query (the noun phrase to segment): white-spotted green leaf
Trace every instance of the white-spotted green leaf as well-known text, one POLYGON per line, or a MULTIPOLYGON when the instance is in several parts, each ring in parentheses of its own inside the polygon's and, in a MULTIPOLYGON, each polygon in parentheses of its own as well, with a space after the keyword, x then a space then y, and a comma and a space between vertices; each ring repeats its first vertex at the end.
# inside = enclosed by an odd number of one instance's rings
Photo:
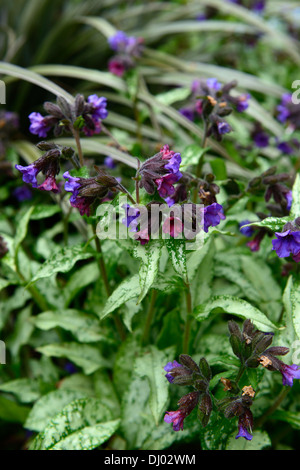
POLYGON ((39 399, 41 394, 40 390, 40 386, 39 382, 33 379, 21 378, 23 379, 18 379, 4 383, 5 384, 0 384, 0 392, 10 393, 14 395, 21 403, 30 403, 39 399))
POLYGON ((90 450, 99 446, 110 438, 115 432, 119 426, 120 420, 111 420, 111 412, 99 400, 91 398, 83 398, 74 401, 68 405, 50 421, 44 430, 36 437, 29 450, 90 450))
POLYGON ((126 279, 116 288, 112 294, 108 299, 104 308, 99 314, 101 319, 105 318, 108 315, 118 308, 126 302, 139 296, 141 291, 139 280, 139 275, 135 275, 126 279))
POLYGON ((57 251, 40 267, 27 287, 31 285, 40 279, 47 278, 51 276, 56 273, 60 272, 65 273, 71 270, 77 261, 87 259, 92 256, 85 248, 84 244, 79 244, 68 247, 64 247, 57 251))
POLYGON ((61 357, 65 358, 69 360, 79 367, 81 367, 86 374, 90 374, 94 372, 100 368, 109 366, 109 362, 103 358, 100 352, 98 347, 87 344, 81 344, 70 342, 72 343, 55 343, 39 347, 37 351, 49 357, 61 357))
POLYGON ((32 431, 39 432, 43 430, 47 425, 51 419, 61 411, 67 405, 73 401, 77 399, 86 397, 87 395, 85 391, 73 390, 57 389, 59 390, 52 391, 41 397, 33 406, 29 413, 25 424, 25 428, 32 431))
POLYGON ((289 215, 288 217, 284 217, 280 218, 276 217, 268 217, 263 220, 259 222, 256 222, 245 225, 245 227, 251 226, 258 227, 266 228, 271 230, 274 232, 278 232, 282 230, 284 226, 287 222, 291 221, 291 217, 289 215))
POLYGON ((186 255, 185 240, 178 240, 170 239, 166 240, 166 244, 172 264, 175 271, 183 280, 187 285, 188 281, 187 264, 186 255))
POLYGON ((260 329, 268 331, 277 329, 277 326, 269 320, 265 314, 248 302, 240 298, 228 295, 213 296, 209 301, 204 304, 195 307, 194 312, 195 317, 199 322, 207 319, 214 310, 218 309, 218 313, 225 312, 246 319, 250 319, 260 329))
POLYGON ((298 172, 295 182, 293 186, 292 195, 293 200, 292 203, 290 214, 292 218, 295 218, 300 217, 300 175, 298 172))
POLYGON ((139 272, 139 282, 141 291, 137 303, 138 305, 144 299, 155 280, 158 272, 160 259, 161 255, 161 245, 159 241, 155 241, 144 246, 139 244, 134 247, 134 256, 141 259, 141 262, 139 272))
POLYGON ((135 369, 136 372, 141 378, 146 377, 148 381, 150 389, 149 401, 149 405, 156 424, 157 426, 159 423, 160 417, 165 410, 168 400, 169 389, 168 382, 165 378, 165 374, 163 368, 165 364, 173 358, 171 350, 167 352, 158 350, 155 346, 150 346, 146 351, 144 355, 136 360, 135 369))
POLYGON ((101 341, 108 341, 101 332, 101 329, 99 323, 99 319, 92 314, 88 314, 74 309, 59 309, 57 310, 44 312, 30 319, 33 324, 38 328, 46 331, 58 327, 71 332, 80 342, 91 343, 101 341))
POLYGON ((16 254, 21 244, 25 238, 27 233, 29 221, 34 210, 34 209, 33 205, 23 216, 18 223, 16 233, 14 239, 14 248, 16 254))

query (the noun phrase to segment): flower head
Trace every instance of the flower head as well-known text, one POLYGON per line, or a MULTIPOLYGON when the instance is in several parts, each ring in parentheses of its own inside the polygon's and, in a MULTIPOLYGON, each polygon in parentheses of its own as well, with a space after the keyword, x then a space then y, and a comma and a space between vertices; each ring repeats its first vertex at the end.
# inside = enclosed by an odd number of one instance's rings
POLYGON ((281 233, 279 232, 275 232, 276 238, 275 240, 272 240, 273 250, 275 250, 277 254, 280 258, 284 258, 291 255, 298 255, 300 251, 300 231, 293 231, 289 229, 281 233))
POLYGON ((55 178, 60 172, 60 158, 61 154, 60 150, 53 145, 53 148, 47 152, 41 157, 32 164, 25 167, 21 165, 16 165, 16 169, 22 173, 24 182, 32 185, 33 188, 37 188, 43 190, 55 192, 60 191, 56 183, 55 178), (46 178, 42 184, 38 185, 37 176, 41 172, 46 178))
POLYGON ((181 179, 182 174, 179 170, 181 161, 181 154, 170 150, 166 144, 160 151, 160 152, 144 162, 139 171, 141 178, 139 185, 145 189, 150 194, 154 194, 156 187, 161 198, 166 198, 173 195, 175 191, 175 187, 173 185, 181 179))
POLYGON ((69 172, 65 172, 63 176, 66 180, 65 186, 65 190, 72 193, 70 200, 71 206, 79 209, 80 214, 90 216, 91 207, 94 202, 99 199, 103 199, 108 194, 109 190, 114 191, 118 188, 119 183, 116 178, 110 176, 98 169, 98 176, 91 178, 72 177, 69 172))
POLYGON ((239 437, 243 437, 247 440, 252 440, 253 437, 251 433, 253 425, 253 416, 251 410, 246 408, 243 414, 239 416, 238 427, 238 433, 235 438, 238 439, 239 437))
POLYGON ((41 115, 42 114, 36 112, 32 112, 29 116, 30 121, 31 123, 29 129, 32 134, 37 135, 41 138, 46 138, 48 133, 51 129, 52 127, 47 119, 41 115))
POLYGON ((165 423, 173 423, 173 430, 178 431, 183 430, 184 419, 189 415, 198 404, 199 400, 200 393, 195 391, 196 392, 191 392, 180 399, 178 403, 179 409, 175 411, 166 412, 164 419, 165 423))
POLYGON ((240 229, 240 233, 247 237, 251 237, 252 236, 254 232, 252 227, 247 227, 245 226, 251 223, 249 220, 243 220, 239 225, 240 229))
POLYGON ((221 221, 225 219, 225 216, 223 212, 223 208, 220 204, 216 203, 211 204, 211 205, 204 207, 204 230, 207 234, 209 227, 213 227, 219 225, 221 221))

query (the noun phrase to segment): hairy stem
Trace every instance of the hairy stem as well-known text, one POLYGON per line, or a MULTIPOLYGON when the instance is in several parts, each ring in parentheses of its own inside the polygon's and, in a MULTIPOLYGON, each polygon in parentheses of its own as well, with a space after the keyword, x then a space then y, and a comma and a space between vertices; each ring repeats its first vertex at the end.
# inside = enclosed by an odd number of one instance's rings
POLYGON ((82 149, 80 139, 80 135, 78 130, 76 129, 72 129, 72 131, 76 144, 81 168, 83 165, 84 167, 84 161, 82 149))

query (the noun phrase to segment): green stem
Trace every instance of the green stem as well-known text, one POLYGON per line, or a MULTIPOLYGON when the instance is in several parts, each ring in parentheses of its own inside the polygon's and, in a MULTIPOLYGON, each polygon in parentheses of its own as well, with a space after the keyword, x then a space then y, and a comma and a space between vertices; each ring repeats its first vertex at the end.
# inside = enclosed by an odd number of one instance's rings
POLYGON ((155 306, 158 294, 156 290, 153 289, 152 292, 148 311, 144 328, 144 331, 142 337, 142 344, 145 345, 149 343, 150 331, 155 312, 155 306))
POLYGON ((192 313, 192 298, 191 293, 190 286, 188 283, 186 286, 186 290, 185 294, 186 298, 186 305, 187 313, 185 327, 183 342, 183 354, 188 354, 189 350, 190 334, 191 330, 192 318, 193 320, 192 313))
MULTIPOLYGON (((111 291, 108 278, 106 267, 104 260, 101 244, 99 239, 96 233, 96 227, 97 226, 93 225, 94 235, 95 233, 95 239, 96 249, 99 255, 97 260, 100 273, 102 277, 104 284, 105 290, 108 298, 111 294, 111 291)), ((126 337, 126 334, 124 329, 123 324, 117 313, 113 316, 115 324, 115 325, 120 336, 122 341, 124 341, 126 337)))
POLYGON ((76 144, 81 168, 83 165, 84 167, 84 161, 82 149, 80 139, 80 135, 78 130, 76 129, 72 129, 72 131, 76 144))
POLYGON ((245 371, 246 368, 244 364, 241 365, 236 378, 235 381, 235 383, 238 387, 238 382, 239 382, 242 376, 245 371))

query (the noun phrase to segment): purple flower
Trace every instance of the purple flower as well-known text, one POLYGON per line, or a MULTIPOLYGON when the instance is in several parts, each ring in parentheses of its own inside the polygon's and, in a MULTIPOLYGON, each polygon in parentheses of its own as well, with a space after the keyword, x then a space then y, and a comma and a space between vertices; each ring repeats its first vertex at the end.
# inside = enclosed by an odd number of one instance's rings
POLYGON ((122 219, 122 223, 127 226, 130 230, 132 232, 137 232, 137 228, 139 223, 140 211, 136 208, 132 207, 128 204, 121 206, 125 209, 126 213, 126 217, 122 219))
POLYGON ((84 126, 82 130, 87 137, 91 137, 100 133, 101 131, 101 122, 94 119, 92 119, 92 128, 88 126, 84 126))
POLYGON ((92 105, 92 112, 91 112, 93 119, 97 120, 101 119, 102 120, 107 118, 108 114, 108 112, 106 108, 107 106, 107 99, 104 97, 98 97, 95 93, 94 95, 90 95, 88 98, 88 103, 92 105))
POLYGON ((158 192, 160 196, 161 197, 165 199, 169 196, 173 195, 175 191, 174 184, 174 183, 178 182, 182 175, 179 171, 176 175, 175 173, 170 173, 166 175, 164 175, 160 178, 156 179, 155 182, 156 183, 158 192))
POLYGON ((204 230, 207 234, 208 228, 212 226, 213 227, 219 225, 221 221, 225 219, 225 216, 223 212, 223 208, 220 204, 216 203, 212 204, 204 207, 204 230))
POLYGON ((219 121, 217 124, 218 133, 221 135, 223 135, 232 131, 231 127, 227 122, 223 121, 219 121))
POLYGON ((108 156, 106 157, 105 157, 104 161, 104 165, 108 168, 112 170, 112 169, 116 168, 116 164, 113 158, 109 156, 108 156))
POLYGON ((246 245, 247 246, 251 249, 252 252, 256 252, 259 251, 261 242, 267 233, 268 232, 264 229, 260 229, 257 233, 253 239, 254 240, 249 241, 246 245))
POLYGON ((65 186, 65 190, 72 193, 70 200, 71 206, 79 209, 81 216, 85 215, 90 216, 91 205, 97 200, 101 200, 111 191, 115 192, 117 190, 119 183, 117 179, 107 174, 95 166, 98 172, 98 176, 90 178, 72 177, 69 172, 65 172, 63 176, 66 180, 65 186))
POLYGON ((269 135, 262 131, 257 131, 259 132, 254 132, 252 135, 255 145, 260 148, 264 148, 268 146, 269 144, 269 135))
POLYGON ((56 193, 60 192, 59 188, 56 183, 55 177, 51 176, 48 176, 42 184, 38 186, 38 189, 46 191, 51 191, 55 193, 56 193))
POLYGON ((128 41, 129 39, 127 35, 122 31, 117 31, 116 34, 108 38, 108 42, 111 49, 117 52, 125 52, 126 49, 128 45, 128 41))
POLYGON ((300 379, 300 368, 299 366, 295 364, 289 365, 282 363, 281 368, 280 366, 280 371, 282 375, 282 381, 283 385, 289 386, 292 387, 293 385, 293 379, 300 379))
POLYGON ((25 185, 15 189, 13 193, 14 197, 20 202, 24 202, 23 201, 32 199, 32 193, 30 189, 25 185))
POLYGON ((181 114, 189 120, 192 121, 194 120, 194 108, 192 107, 183 107, 185 108, 180 108, 179 111, 181 114))
POLYGON ((186 417, 186 414, 183 410, 179 409, 176 411, 167 412, 163 420, 167 423, 173 423, 173 429, 174 431, 178 431, 183 430, 183 426, 185 417, 186 417))
POLYGON ((70 203, 72 207, 79 209, 80 215, 85 215, 90 216, 90 205, 94 202, 94 198, 80 197, 79 193, 81 186, 81 178, 77 177, 72 177, 68 171, 63 174, 64 179, 66 179, 65 186, 65 190, 72 193, 70 199, 70 203))
POLYGON ((252 227, 242 227, 251 223, 249 220, 244 220, 239 224, 240 230, 240 231, 243 235, 247 237, 251 237, 252 236, 254 232, 252 227))
POLYGON ((292 205, 293 199, 292 191, 288 191, 288 192, 284 194, 285 197, 287 201, 287 207, 286 207, 289 212, 290 210, 292 205))
POLYGON ((249 102, 248 102, 250 98, 250 94, 243 94, 237 98, 237 103, 236 108, 238 112, 244 112, 249 106, 249 102))
POLYGON ((206 80, 206 83, 208 87, 216 91, 218 91, 222 88, 222 84, 215 78, 210 78, 206 80))
POLYGON ((109 72, 119 77, 122 77, 124 74, 126 70, 126 68, 123 61, 118 58, 114 58, 110 60, 108 66, 109 72))
POLYGON ((287 142, 280 142, 277 144, 277 148, 282 152, 288 155, 292 155, 294 151, 294 150, 291 145, 287 142))
POLYGON ((168 362, 164 368, 164 370, 168 373, 165 376, 170 383, 172 383, 174 379, 174 377, 170 374, 167 372, 171 372, 174 368, 179 367, 183 367, 175 360, 172 362, 168 362))
POLYGON ((273 250, 275 250, 277 254, 280 258, 284 258, 290 256, 290 254, 294 255, 298 255, 300 251, 300 231, 293 231, 289 229, 284 232, 280 233, 281 232, 275 232, 277 239, 272 240, 273 250))
POLYGON ((167 412, 163 420, 167 423, 173 423, 173 430, 178 431, 183 430, 183 426, 184 420, 193 410, 197 406, 199 402, 199 397, 200 395, 198 391, 194 391, 189 393, 181 398, 178 403, 179 407, 177 411, 167 412))
POLYGON ((32 134, 37 135, 42 138, 46 138, 47 137, 47 133, 51 130, 51 126, 47 122, 43 116, 39 113, 34 112, 29 115, 29 118, 31 122, 29 129, 32 134))
POLYGON ((24 182, 30 184, 35 188, 37 188, 38 184, 37 182, 37 178, 36 178, 40 170, 33 164, 30 165, 26 167, 24 167, 20 165, 16 165, 15 168, 22 173, 24 182))
POLYGON ((288 119, 290 116, 290 110, 289 106, 292 102, 292 96, 290 93, 286 93, 282 95, 281 103, 277 106, 277 109, 278 113, 277 118, 281 123, 285 123, 288 119))
POLYGON ((249 431, 251 431, 253 426, 253 418, 252 413, 249 408, 248 410, 246 407, 244 413, 239 416, 238 427, 238 434, 236 435, 236 439, 240 438, 238 437, 243 437, 247 440, 252 440, 252 436, 249 431))
POLYGON ((170 151, 168 146, 166 144, 161 150, 162 156, 162 160, 166 160, 168 162, 164 165, 164 169, 168 171, 168 173, 159 178, 155 180, 160 197, 165 198, 174 194, 175 190, 173 185, 181 179, 182 174, 179 170, 181 162, 181 157, 180 153, 175 153, 174 151, 170 151))

